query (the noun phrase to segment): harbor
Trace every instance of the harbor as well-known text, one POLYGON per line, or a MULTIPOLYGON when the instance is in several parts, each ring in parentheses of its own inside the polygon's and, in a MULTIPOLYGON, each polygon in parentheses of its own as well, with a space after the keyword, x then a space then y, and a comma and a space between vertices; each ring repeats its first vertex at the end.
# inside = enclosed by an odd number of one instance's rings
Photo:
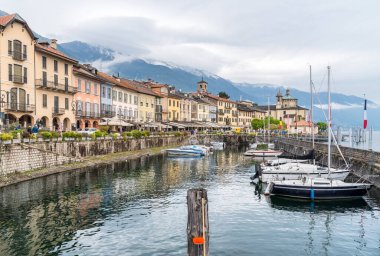
POLYGON ((0 247, 1 255, 153 255, 185 255, 187 250, 186 224, 187 220, 186 194, 188 189, 199 187, 207 188, 209 201, 210 245, 210 255, 377 255, 379 248, 380 235, 378 231, 380 212, 380 192, 372 188, 369 194, 358 200, 337 202, 307 202, 274 197, 266 197, 259 192, 259 188, 249 182, 249 178, 255 171, 255 161, 250 157, 246 157, 242 154, 248 149, 244 146, 229 146, 224 150, 220 150, 200 158, 168 158, 165 153, 154 156, 143 156, 138 159, 100 165, 74 172, 60 173, 1 188, 0 247))

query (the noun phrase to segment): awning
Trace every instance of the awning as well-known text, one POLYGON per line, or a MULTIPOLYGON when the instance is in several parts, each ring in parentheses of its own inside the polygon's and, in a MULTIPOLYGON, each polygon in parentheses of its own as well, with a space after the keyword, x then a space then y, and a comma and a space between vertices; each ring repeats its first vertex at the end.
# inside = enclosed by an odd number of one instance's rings
POLYGON ((103 121, 98 124, 101 125, 105 125, 116 126, 131 127, 135 125, 128 123, 123 120, 115 118, 110 118, 112 119, 103 119, 103 121))
POLYGON ((181 128, 179 129, 184 129, 188 126, 182 124, 173 122, 169 122, 168 124, 174 127, 181 128))

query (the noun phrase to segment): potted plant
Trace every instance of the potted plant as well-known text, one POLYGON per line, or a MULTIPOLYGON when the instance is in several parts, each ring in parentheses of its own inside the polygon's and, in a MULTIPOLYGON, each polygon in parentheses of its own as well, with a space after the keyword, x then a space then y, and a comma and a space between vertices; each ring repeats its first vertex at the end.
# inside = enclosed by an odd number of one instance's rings
POLYGON ((39 133, 43 140, 44 141, 50 141, 52 137, 52 133, 48 131, 43 131, 39 133))
POLYGON ((32 133, 30 136, 30 142, 36 142, 37 136, 37 134, 36 133, 32 133))
POLYGON ((60 133, 53 131, 51 133, 52 137, 52 141, 58 141, 59 136, 60 138, 60 133))
POLYGON ((3 144, 10 144, 12 143, 13 135, 10 133, 4 133, 0 134, 0 139, 3 144))

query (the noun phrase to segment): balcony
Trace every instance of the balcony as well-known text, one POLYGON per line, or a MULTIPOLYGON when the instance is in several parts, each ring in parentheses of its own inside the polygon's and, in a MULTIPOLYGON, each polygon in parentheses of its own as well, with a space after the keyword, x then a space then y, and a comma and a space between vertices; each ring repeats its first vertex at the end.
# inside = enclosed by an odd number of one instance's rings
POLYGON ((115 116, 117 114, 115 113, 117 112, 113 111, 102 110, 100 114, 101 117, 106 117, 110 118, 115 116))
POLYGON ((234 117, 238 117, 238 113, 232 113, 233 118, 234 117))
POLYGON ((78 88, 67 85, 59 83, 56 83, 52 81, 48 81, 43 79, 36 79, 35 82, 36 87, 38 88, 55 91, 70 93, 75 94, 77 91, 77 89, 78 88))
POLYGON ((225 109, 229 109, 233 108, 229 105, 225 106, 225 109))
POLYGON ((8 51, 8 55, 13 57, 14 60, 23 61, 27 59, 27 54, 23 53, 19 51, 8 51))
POLYGON ((65 108, 63 108, 53 107, 52 110, 52 114, 55 115, 61 115, 65 114, 65 108))
POLYGON ((100 113, 96 112, 89 111, 78 110, 76 111, 76 115, 77 117, 88 118, 100 118, 100 113))
POLYGON ((4 109, 8 111, 17 112, 33 112, 35 109, 35 105, 28 104, 12 103, 7 103, 4 105, 4 109))
POLYGON ((22 76, 18 75, 12 75, 14 76, 9 76, 9 80, 14 82, 15 83, 22 84, 27 83, 27 77, 22 76))
POLYGON ((224 114, 224 112, 222 111, 218 111, 218 115, 223 116, 224 114))

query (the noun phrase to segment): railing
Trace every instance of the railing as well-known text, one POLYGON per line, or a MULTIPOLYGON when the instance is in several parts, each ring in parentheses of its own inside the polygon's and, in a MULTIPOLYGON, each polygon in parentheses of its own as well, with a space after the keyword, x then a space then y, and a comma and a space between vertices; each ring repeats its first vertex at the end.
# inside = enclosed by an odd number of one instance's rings
POLYGON ((35 82, 37 87, 39 87, 45 89, 49 89, 54 90, 71 93, 75 93, 77 92, 77 88, 75 87, 59 83, 56 83, 52 81, 48 81, 44 79, 36 79, 35 82))
POLYGON ((17 60, 22 61, 27 59, 27 54, 23 53, 19 51, 8 51, 8 55, 9 55, 13 57, 13 59, 17 60))
POLYGON ((219 110, 218 115, 224 115, 224 112, 220 111, 219 110))
POLYGON ((238 117, 238 114, 237 113, 233 113, 232 116, 234 117, 238 117))
POLYGON ((113 117, 117 114, 115 113, 117 112, 113 111, 102 110, 100 114, 101 117, 113 117))
POLYGON ((35 105, 29 104, 11 103, 6 103, 4 107, 5 110, 17 112, 33 112, 35 109, 35 105))
POLYGON ((53 115, 63 115, 65 112, 65 108, 63 108, 53 107, 52 110, 53 115))
POLYGON ((232 107, 227 105, 226 107, 225 105, 225 109, 231 109, 232 107))
POLYGON ((100 117, 100 113, 98 112, 89 111, 77 110, 76 112, 76 116, 79 117, 95 118, 99 118, 100 117))
POLYGON ((27 77, 22 76, 18 75, 11 75, 10 77, 9 75, 9 80, 13 81, 15 83, 23 84, 27 82, 27 77))

